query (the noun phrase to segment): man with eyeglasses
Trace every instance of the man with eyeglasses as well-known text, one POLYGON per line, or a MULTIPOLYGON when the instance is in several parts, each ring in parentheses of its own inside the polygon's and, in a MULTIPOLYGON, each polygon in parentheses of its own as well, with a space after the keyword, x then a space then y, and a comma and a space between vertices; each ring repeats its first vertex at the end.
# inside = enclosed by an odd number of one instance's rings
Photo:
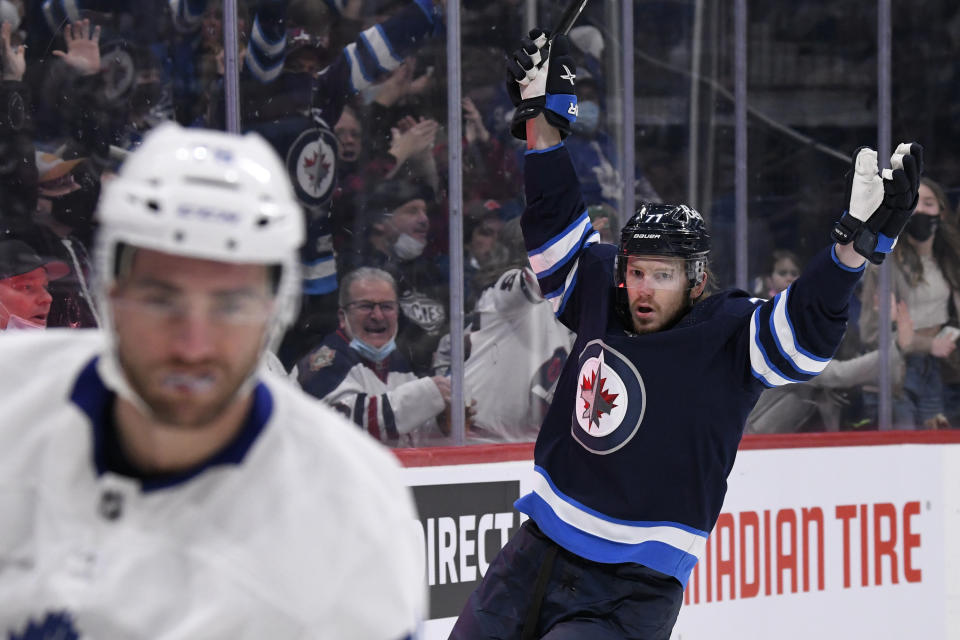
POLYGON ((415 633, 425 609, 425 586, 413 505, 394 457, 334 412, 265 369, 264 358, 296 316, 301 283, 297 250, 304 238, 304 221, 281 161, 261 137, 181 128, 171 122, 150 133, 104 190, 97 212, 100 224, 95 255, 102 329, 23 332, 0 340, 0 406, 0 636, 114 638, 337 638, 399 640, 415 633))
POLYGON ((358 197, 357 242, 356 250, 342 255, 338 271, 344 273, 363 266, 377 267, 390 273, 395 279, 401 314, 397 339, 397 348, 409 362, 415 372, 422 376, 430 371, 434 353, 441 336, 448 328, 447 306, 449 274, 439 266, 436 259, 426 253, 431 223, 429 211, 433 198, 431 189, 404 179, 382 181, 369 193, 358 197))
POLYGON ((394 277, 387 272, 373 267, 361 267, 349 273, 343 280, 340 290, 339 329, 326 337, 321 344, 297 364, 298 380, 305 391, 327 402, 381 442, 393 446, 418 446, 449 433, 448 423, 441 417, 450 404, 450 380, 444 376, 419 377, 412 371, 410 363, 395 347, 400 310, 394 277))

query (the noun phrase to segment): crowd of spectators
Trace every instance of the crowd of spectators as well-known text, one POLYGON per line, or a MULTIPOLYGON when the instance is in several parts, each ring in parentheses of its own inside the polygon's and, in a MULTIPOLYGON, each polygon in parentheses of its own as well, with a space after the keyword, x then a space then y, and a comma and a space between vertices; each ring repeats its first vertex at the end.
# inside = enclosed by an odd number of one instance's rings
MULTIPOLYGON (((301 315, 276 355, 281 366, 308 391, 325 399, 384 442, 396 446, 443 443, 449 432, 449 224, 445 20, 445 0, 241 0, 238 4, 241 130, 263 135, 285 160, 298 198, 308 216, 301 315)), ((224 25, 222 0, 44 0, 0 0, 2 81, 0 85, 0 329, 95 326, 101 322, 89 292, 93 214, 100 189, 149 129, 171 118, 187 126, 226 127, 224 25)), ((504 88, 501 62, 505 48, 522 37, 522 5, 516 0, 495 3, 466 1, 463 7, 462 118, 464 285, 467 326, 465 393, 470 441, 531 441, 573 339, 554 323, 528 264, 517 221, 522 209, 522 144, 508 133, 512 106, 504 88)), ((921 221, 892 256, 895 265, 897 381, 895 421, 904 428, 960 426, 960 359, 947 326, 960 326, 960 227, 950 202, 936 183, 927 180, 921 190, 921 221)), ((617 243, 624 185, 608 99, 609 33, 591 24, 589 13, 571 35, 579 72, 580 115, 568 142, 591 218, 603 241, 617 243)), ((854 428, 876 424, 876 393, 871 388, 878 337, 874 274, 867 273, 857 319, 834 373, 770 401, 779 406, 820 408, 819 413, 769 410, 750 424, 758 432, 854 428)), ((758 279, 756 295, 767 298, 785 289, 800 270, 799 256, 779 250, 758 279)), ((631 179, 638 201, 660 201, 658 190, 639 165, 631 179)))

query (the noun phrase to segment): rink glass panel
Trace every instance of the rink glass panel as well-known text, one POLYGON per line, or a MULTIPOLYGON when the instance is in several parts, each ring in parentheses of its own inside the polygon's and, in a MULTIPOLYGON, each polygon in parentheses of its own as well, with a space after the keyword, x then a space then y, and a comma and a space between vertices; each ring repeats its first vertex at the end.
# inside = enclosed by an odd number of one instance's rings
POLYGON ((117 172, 127 152, 141 142, 144 133, 164 120, 175 119, 186 125, 219 126, 223 104, 222 78, 218 58, 223 42, 222 20, 212 0, 208 9, 198 14, 182 13, 179 3, 155 2, 132 3, 4 2, 5 11, 13 9, 20 21, 11 35, 12 45, 26 44, 26 70, 20 82, 5 75, 3 104, 9 106, 2 125, 3 168, 0 172, 0 232, 4 239, 15 238, 25 242, 41 256, 66 262, 71 273, 48 283, 52 300, 47 327, 96 327, 99 318, 92 305, 92 272, 90 255, 93 233, 93 213, 102 182, 117 172), (28 117, 20 122, 11 112, 22 106, 28 117), (69 52, 68 57, 58 57, 57 52, 69 52))
MULTIPOLYGON (((832 225, 844 210, 845 177, 854 150, 863 144, 877 149, 877 6, 850 1, 832 2, 813 0, 802 2, 789 14, 767 3, 750 1, 748 5, 748 161, 747 180, 748 204, 748 286, 753 294, 767 299, 786 286, 807 261, 829 244, 832 225)), ((876 416, 863 406, 863 373, 860 380, 825 389, 816 382, 788 391, 772 391, 748 422, 747 433, 787 433, 827 430, 876 429, 876 416)), ((846 361, 876 347, 861 344, 857 327, 859 299, 853 303, 847 334, 835 357, 846 361)))
MULTIPOLYGON (((201 14, 175 14, 167 2, 137 3, 136 13, 81 13, 101 27, 99 78, 79 77, 50 54, 64 48, 65 15, 47 19, 40 3, 29 3, 20 30, 28 46, 26 83, 30 88, 33 118, 8 153, 31 155, 43 178, 37 200, 32 173, 4 175, 3 233, 28 239, 38 252, 71 263, 72 275, 52 283, 49 326, 93 327, 97 322, 87 296, 93 209, 102 176, 111 174, 147 129, 170 117, 186 125, 224 128, 222 7, 212 0, 201 14), (73 160, 65 181, 57 160, 73 160)), ((619 106, 628 99, 634 107, 634 193, 638 201, 690 202, 707 216, 714 237, 713 272, 721 287, 735 284, 734 151, 733 88, 734 4, 663 0, 634 3, 634 51, 620 49, 619 2, 591 2, 579 24, 596 28, 582 36, 580 84, 598 103, 598 129, 577 134, 583 139, 602 131, 610 140, 600 145, 609 164, 582 174, 599 215, 609 214, 616 228, 631 214, 618 206, 625 179, 617 173, 624 139, 619 106), (623 94, 621 74, 626 55, 633 59, 635 92, 631 98, 623 94)), ((772 247, 790 249, 803 261, 828 242, 830 226, 843 209, 844 160, 859 144, 877 145, 877 8, 854 2, 803 1, 787 12, 750 0, 748 12, 748 288, 760 287, 772 247)), ((335 273, 346 270, 344 256, 363 261, 366 201, 391 171, 392 128, 405 129, 421 119, 437 121, 433 146, 401 176, 427 194, 430 233, 423 255, 435 268, 430 298, 448 306, 447 288, 452 277, 464 279, 467 324, 486 285, 503 274, 495 261, 482 273, 449 273, 446 55, 442 33, 423 42, 409 59, 410 77, 389 110, 370 110, 382 88, 370 87, 343 102, 355 106, 356 122, 317 122, 320 133, 295 160, 312 161, 302 184, 322 202, 310 211, 316 257, 336 248, 335 273), (341 157, 345 145, 337 140, 338 123, 345 136, 353 129, 369 175, 355 180, 358 161, 337 159, 334 189, 326 199, 327 177, 321 138, 341 157)), ((464 243, 481 251, 483 235, 501 230, 522 211, 522 147, 506 131, 511 107, 502 85, 500 59, 534 21, 549 25, 560 9, 549 2, 468 3, 462 7, 461 93, 477 107, 479 118, 465 116, 463 162, 464 243)), ((960 10, 951 2, 932 0, 908 7, 893 5, 891 142, 915 138, 926 146, 927 173, 945 185, 953 213, 957 198, 957 63, 951 54, 960 36, 960 10)), ((242 129, 264 132, 287 160, 298 135, 317 114, 315 101, 260 86, 242 76, 238 100, 242 129)), ((364 3, 367 11, 355 20, 332 19, 323 3, 293 3, 305 24, 293 57, 303 71, 325 66, 363 30, 401 10, 404 4, 364 3)), ((290 364, 337 326, 337 301, 320 286, 307 294, 301 332, 282 355, 290 364)), ((527 389, 533 381, 508 358, 493 358, 496 375, 527 389)), ((254 18, 250 5, 239 3, 237 27, 241 59, 249 45, 254 18)), ((852 408, 840 428, 875 428, 860 408, 852 408)), ((535 437, 537 416, 533 413, 516 425, 526 438, 535 437)), ((435 372, 428 345, 414 366, 425 375, 435 372)), ((430 333, 437 340, 449 332, 449 308, 430 333)), ((840 401, 856 407, 860 388, 844 389, 840 401)), ((496 260, 507 260, 504 242, 496 235, 496 260)), ((859 354, 863 346, 844 344, 841 357, 859 354)), ((814 423, 785 430, 821 428, 814 423)))

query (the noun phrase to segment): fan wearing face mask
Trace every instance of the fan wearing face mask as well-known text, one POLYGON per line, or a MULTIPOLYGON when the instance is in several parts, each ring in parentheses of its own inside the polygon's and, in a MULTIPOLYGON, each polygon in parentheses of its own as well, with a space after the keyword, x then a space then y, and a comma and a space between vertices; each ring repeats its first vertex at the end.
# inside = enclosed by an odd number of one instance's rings
POLYGON ((49 281, 61 278, 69 273, 69 267, 63 262, 43 259, 27 244, 18 240, 1 240, 0 245, 0 330, 8 331, 28 329, 44 329, 47 325, 47 320, 53 299, 48 290, 49 281))
POLYGON ((325 338, 321 344, 297 364, 298 381, 305 391, 327 402, 381 442, 391 446, 415 446, 442 435, 436 417, 450 405, 450 379, 442 376, 420 377, 413 373, 409 361, 395 348, 400 309, 394 277, 381 269, 362 267, 345 276, 341 287, 338 313, 339 329, 325 338))
MULTIPOLYGON (((893 426, 900 429, 921 429, 947 426, 945 415, 950 409, 944 405, 942 368, 956 348, 955 336, 942 330, 950 321, 951 308, 960 310, 960 228, 947 218, 948 201, 942 186, 928 178, 921 178, 918 203, 893 251, 892 284, 897 299, 906 302, 915 327, 915 336, 906 351, 906 372, 902 388, 893 397, 893 426)), ((878 316, 870 302, 877 296, 879 269, 869 268, 864 278, 863 300, 864 304, 860 320, 861 337, 868 344, 876 344, 878 332, 878 316)), ((867 402, 876 402, 874 395, 864 397, 867 402)))
POLYGON ((398 333, 396 339, 397 349, 409 360, 414 372, 422 376, 430 371, 433 355, 442 334, 447 332, 447 291, 449 276, 427 252, 431 223, 429 209, 434 201, 431 189, 406 180, 397 179, 383 181, 369 194, 360 194, 357 199, 358 222, 354 250, 340 257, 339 273, 343 274, 362 266, 372 266, 388 272, 395 279, 400 311, 398 333))

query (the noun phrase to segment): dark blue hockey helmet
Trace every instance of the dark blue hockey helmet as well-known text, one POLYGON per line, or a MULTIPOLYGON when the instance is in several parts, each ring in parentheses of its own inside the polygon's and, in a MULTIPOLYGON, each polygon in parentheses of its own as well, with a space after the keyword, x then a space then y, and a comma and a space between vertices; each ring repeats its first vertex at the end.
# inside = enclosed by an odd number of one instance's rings
POLYGON ((643 203, 621 231, 616 273, 616 283, 619 288, 625 281, 627 259, 631 256, 648 255, 676 257, 686 260, 687 274, 690 288, 701 282, 706 272, 707 259, 711 246, 704 220, 699 212, 685 205, 643 203))

